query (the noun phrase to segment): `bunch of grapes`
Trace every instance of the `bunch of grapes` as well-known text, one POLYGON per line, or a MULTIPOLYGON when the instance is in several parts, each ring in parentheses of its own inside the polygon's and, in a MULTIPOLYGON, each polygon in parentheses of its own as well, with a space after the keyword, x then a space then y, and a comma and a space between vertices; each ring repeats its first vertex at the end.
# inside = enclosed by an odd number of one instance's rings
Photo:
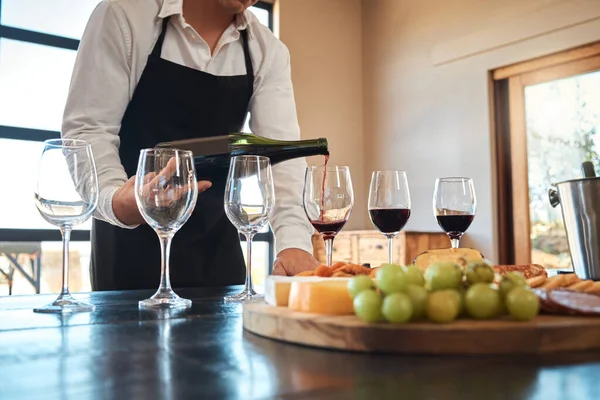
POLYGON ((349 294, 353 299, 354 310, 357 317, 366 322, 380 322, 403 323, 413 320, 428 319, 433 322, 444 323, 451 322, 461 316, 477 319, 492 319, 508 313, 516 320, 526 321, 534 318, 539 312, 539 300, 536 294, 532 292, 521 274, 512 272, 505 275, 497 286, 494 282, 495 272, 486 262, 473 262, 468 265, 465 273, 457 263, 447 262, 431 264, 424 275, 418 267, 389 264, 382 265, 377 271, 375 280, 362 274, 348 281, 349 294))

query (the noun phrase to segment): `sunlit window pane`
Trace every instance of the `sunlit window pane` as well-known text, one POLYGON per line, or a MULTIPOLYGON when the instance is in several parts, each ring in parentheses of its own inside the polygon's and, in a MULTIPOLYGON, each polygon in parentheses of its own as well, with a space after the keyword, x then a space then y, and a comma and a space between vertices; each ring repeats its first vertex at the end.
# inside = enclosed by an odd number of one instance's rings
POLYGON ((61 123, 76 55, 76 51, 5 39, 0 39, 0 125, 31 128, 56 131, 60 131, 61 123))
MULTIPOLYGON (((264 242, 252 241, 252 278, 255 285, 263 285, 266 277, 269 271, 269 247, 268 243, 264 242)), ((248 261, 246 252, 247 246, 246 241, 241 241, 240 244, 242 247, 244 254, 244 260, 248 261)))
POLYGON ((1 24, 9 26, 49 34, 77 39, 81 38, 90 15, 100 0, 2 0, 1 18, 1 24))
POLYGON ((546 269, 571 268, 571 261, 563 219, 561 213, 561 207, 553 208, 548 200, 548 191, 555 183, 581 177, 580 164, 587 160, 594 162, 597 173, 600 168, 600 142, 597 137, 600 127, 600 72, 594 72, 531 86, 525 87, 525 102, 526 108, 528 165, 529 199, 529 209, 531 236, 531 258, 533 263, 543 265, 546 269))
MULTIPOLYGON (((40 293, 44 294, 61 292, 62 284, 62 242, 1 242, 0 247, 0 269, 8 273, 14 266, 9 258, 2 253, 6 252, 11 255, 30 277, 36 276, 32 272, 32 261, 36 263, 38 255, 41 259, 40 293)), ((89 272, 91 245, 89 241, 70 241, 69 287, 71 292, 89 292, 91 288, 89 272)), ((13 276, 12 289, 12 295, 22 295, 35 294, 35 288, 21 272, 15 272, 13 276)), ((0 296, 5 296, 9 294, 9 281, 0 273, 0 296)))
MULTIPOLYGON (((8 139, 0 139, 0 169, 2 173, 3 193, 0 197, 0 228, 15 229, 58 229, 43 220, 34 204, 33 198, 37 176, 37 169, 43 148, 43 142, 24 141, 8 139)), ((74 229, 91 229, 91 219, 84 224, 74 227, 74 229)))
POLYGON ((267 10, 253 6, 248 9, 256 16, 260 23, 266 26, 267 27, 269 27, 269 13, 267 10))

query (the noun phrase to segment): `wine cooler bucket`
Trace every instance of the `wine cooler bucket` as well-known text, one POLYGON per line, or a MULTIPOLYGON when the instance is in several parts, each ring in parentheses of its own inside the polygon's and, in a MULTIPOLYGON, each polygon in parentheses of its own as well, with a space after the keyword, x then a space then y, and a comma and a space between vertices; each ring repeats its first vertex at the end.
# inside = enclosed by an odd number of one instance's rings
POLYGON ((549 197, 550 203, 554 208, 560 204, 568 242, 571 258, 575 273, 582 279, 600 280, 600 177, 593 177, 566 181, 555 184, 557 190, 549 189, 549 197))

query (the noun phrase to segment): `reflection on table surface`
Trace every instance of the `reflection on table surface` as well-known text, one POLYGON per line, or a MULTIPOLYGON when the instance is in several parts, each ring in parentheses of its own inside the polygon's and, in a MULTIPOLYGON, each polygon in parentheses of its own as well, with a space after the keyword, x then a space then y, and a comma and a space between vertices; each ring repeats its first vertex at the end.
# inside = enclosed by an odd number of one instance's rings
POLYGON ((377 355, 323 350, 287 344, 256 336, 242 330, 241 305, 223 303, 223 295, 238 291, 239 287, 228 288, 178 289, 181 295, 194 300, 192 309, 176 312, 138 311, 137 301, 150 295, 152 291, 112 292, 96 293, 77 296, 96 304, 97 312, 64 316, 33 314, 32 307, 46 302, 48 296, 16 296, 0 298, 0 375, 3 383, 0 398, 18 399, 76 397, 81 398, 251 398, 291 397, 296 398, 370 399, 395 398, 420 399, 594 399, 599 391, 600 351, 537 356, 467 357, 440 357, 377 355))

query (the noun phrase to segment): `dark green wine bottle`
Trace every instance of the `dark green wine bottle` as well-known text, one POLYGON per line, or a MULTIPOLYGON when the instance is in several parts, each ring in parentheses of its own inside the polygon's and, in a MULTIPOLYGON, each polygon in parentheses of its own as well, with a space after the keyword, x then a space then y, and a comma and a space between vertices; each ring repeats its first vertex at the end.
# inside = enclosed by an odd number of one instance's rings
POLYGON ((228 135, 202 138, 190 139, 161 143, 155 147, 174 148, 191 151, 194 156, 195 167, 198 180, 215 180, 226 179, 229 168, 231 157, 241 155, 255 155, 269 157, 272 165, 292 159, 317 155, 328 155, 328 144, 326 138, 292 141, 287 141, 271 139, 252 134, 238 133, 233 133, 228 135))

